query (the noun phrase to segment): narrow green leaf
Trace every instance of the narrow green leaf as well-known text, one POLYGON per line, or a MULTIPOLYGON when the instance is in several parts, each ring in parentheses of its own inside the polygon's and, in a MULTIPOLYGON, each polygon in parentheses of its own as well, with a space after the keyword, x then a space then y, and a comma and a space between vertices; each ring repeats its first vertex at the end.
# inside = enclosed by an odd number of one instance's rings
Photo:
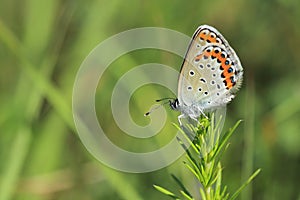
POLYGON ((216 168, 213 172, 213 173, 210 178, 208 182, 209 187, 210 186, 214 184, 218 179, 220 175, 217 169, 216 168))
POLYGON ((172 177, 182 190, 183 191, 180 191, 185 193, 185 195, 187 195, 192 199, 193 198, 191 194, 186 188, 180 180, 173 174, 171 174, 172 177))
POLYGON ((207 164, 209 164, 208 171, 208 176, 209 174, 210 178, 215 170, 215 162, 213 159, 212 161, 207 164))
POLYGON ((221 164, 219 161, 217 167, 218 168, 217 173, 218 173, 216 177, 217 177, 216 184, 216 194, 220 195, 221 197, 221 190, 222 184, 221 186, 222 176, 222 171, 221 164))
POLYGON ((226 195, 228 199, 229 192, 228 194, 227 191, 227 186, 224 186, 224 187, 220 195, 221 198, 224 199, 226 198, 226 195))
POLYGON ((223 198, 222 196, 222 200, 226 200, 229 199, 229 195, 231 194, 227 193, 226 194, 223 198))
POLYGON ((242 120, 239 120, 231 129, 226 132, 222 138, 221 137, 220 143, 218 147, 214 156, 214 157, 218 156, 220 152, 227 143, 229 139, 234 132, 237 127, 238 127, 242 120))
POLYGON ((204 188, 200 188, 200 192, 201 198, 203 200, 207 200, 205 193, 203 189, 204 188))
POLYGON ((182 191, 180 191, 183 196, 187 199, 190 200, 194 200, 194 198, 190 196, 190 195, 185 193, 185 192, 181 190, 182 191))
POLYGON ((189 143, 193 149, 198 155, 199 153, 199 152, 197 148, 187 135, 177 124, 173 123, 174 126, 182 133, 185 138, 189 143))
POLYGON ((175 194, 168 190, 162 187, 157 185, 153 185, 154 188, 164 194, 173 198, 174 199, 179 200, 180 198, 175 195, 175 194))
POLYGON ((185 165, 195 176, 202 184, 203 180, 203 178, 199 175, 201 174, 199 174, 195 171, 193 167, 192 167, 186 163, 185 164, 185 165))
POLYGON ((261 169, 257 169, 252 175, 253 176, 251 176, 246 180, 248 181, 245 181, 243 185, 239 188, 237 190, 232 196, 230 199, 230 200, 234 200, 241 192, 256 176, 260 173, 261 169))
POLYGON ((186 150, 187 156, 188 159, 190 163, 192 163, 195 168, 199 168, 199 167, 195 158, 194 158, 189 150, 186 150))
POLYGON ((201 165, 200 168, 201 168, 200 173, 203 178, 203 182, 201 182, 205 188, 206 186, 207 188, 208 178, 209 180, 207 173, 206 174, 206 170, 205 166, 201 165))
POLYGON ((196 160, 192 158, 194 157, 191 156, 187 156, 188 161, 190 162, 198 174, 200 174, 199 165, 198 165, 196 160))

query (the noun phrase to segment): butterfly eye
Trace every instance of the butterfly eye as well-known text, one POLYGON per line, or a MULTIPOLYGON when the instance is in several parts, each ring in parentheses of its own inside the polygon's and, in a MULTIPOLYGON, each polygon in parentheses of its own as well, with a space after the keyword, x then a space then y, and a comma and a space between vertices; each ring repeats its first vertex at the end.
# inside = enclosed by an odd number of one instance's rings
POLYGON ((191 91, 189 90, 192 90, 192 86, 189 86, 188 85, 187 90, 191 91))
POLYGON ((215 33, 211 32, 210 36, 211 38, 215 38, 216 37, 215 33))
POLYGON ((219 39, 221 38, 216 38, 216 43, 217 43, 221 44, 223 42, 219 39))

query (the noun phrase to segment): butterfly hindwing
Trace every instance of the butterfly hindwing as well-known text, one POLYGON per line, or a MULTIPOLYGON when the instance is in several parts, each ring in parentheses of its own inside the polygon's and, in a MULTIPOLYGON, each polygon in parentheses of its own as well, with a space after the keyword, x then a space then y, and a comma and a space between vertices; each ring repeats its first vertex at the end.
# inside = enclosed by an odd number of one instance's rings
POLYGON ((206 25, 201 25, 196 31, 190 44, 180 72, 178 90, 178 96, 179 102, 184 104, 185 106, 198 105, 203 109, 203 111, 226 104, 234 97, 234 93, 238 90, 242 80, 242 68, 239 60, 233 49, 229 45, 223 36, 213 27, 206 25))

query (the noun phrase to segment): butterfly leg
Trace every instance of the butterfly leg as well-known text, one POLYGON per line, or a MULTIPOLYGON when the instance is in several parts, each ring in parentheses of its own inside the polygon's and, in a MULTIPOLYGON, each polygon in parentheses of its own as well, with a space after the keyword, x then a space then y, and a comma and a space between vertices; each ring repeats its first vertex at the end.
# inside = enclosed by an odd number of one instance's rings
MULTIPOLYGON (((183 125, 181 121, 181 119, 186 117, 186 115, 182 114, 178 116, 178 120, 181 127, 183 125)), ((189 118, 196 122, 197 125, 199 125, 199 122, 197 118, 192 116, 189 116, 189 118)), ((191 122, 190 120, 189 122, 191 122)))
POLYGON ((194 117, 191 117, 191 119, 198 123, 199 123, 198 119, 194 117))
POLYGON ((200 107, 198 107, 198 109, 203 116, 207 119, 209 118, 207 116, 200 107))
POLYGON ((205 113, 202 112, 203 115, 207 120, 208 118, 207 114, 206 116, 205 113))
POLYGON ((182 124, 181 119, 185 117, 185 116, 186 115, 182 114, 178 116, 179 125, 182 126, 182 124))
POLYGON ((200 124, 199 118, 194 117, 190 116, 190 120, 191 118, 194 122, 195 120, 195 124, 192 125, 196 126, 199 126, 200 124))

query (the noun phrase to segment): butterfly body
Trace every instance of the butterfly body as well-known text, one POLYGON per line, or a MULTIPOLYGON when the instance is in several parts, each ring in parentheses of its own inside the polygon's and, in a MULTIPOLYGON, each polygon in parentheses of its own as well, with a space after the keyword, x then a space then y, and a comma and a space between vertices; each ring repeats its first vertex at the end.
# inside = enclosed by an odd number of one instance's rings
POLYGON ((169 102, 172 108, 181 112, 179 119, 183 117, 189 117, 196 120, 201 115, 205 115, 204 113, 226 105, 228 103, 234 98, 236 93, 240 87, 242 82, 243 70, 239 59, 234 50, 230 46, 226 39, 213 27, 206 25, 201 25, 195 32, 189 46, 180 71, 178 86, 178 99, 169 102))

